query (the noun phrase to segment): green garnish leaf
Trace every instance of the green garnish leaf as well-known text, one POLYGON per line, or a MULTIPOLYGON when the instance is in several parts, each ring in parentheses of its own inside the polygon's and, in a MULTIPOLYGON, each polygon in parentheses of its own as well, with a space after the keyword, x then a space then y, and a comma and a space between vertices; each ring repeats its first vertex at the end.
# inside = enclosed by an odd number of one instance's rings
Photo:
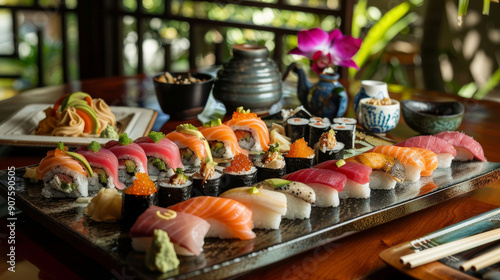
POLYGON ((98 153, 101 148, 101 147, 100 143, 96 142, 97 141, 92 141, 87 147, 88 150, 98 153))
POLYGON ((176 168, 175 173, 178 174, 183 174, 183 172, 182 168, 178 167, 180 168, 176 168))
POLYGON ((148 135, 148 137, 152 139, 155 143, 157 143, 163 139, 164 137, 165 139, 165 134, 161 132, 151 131, 148 135))
POLYGON ((256 187, 252 187, 247 191, 251 194, 255 194, 259 193, 259 189, 256 187))
POLYGON ((339 167, 339 168, 346 164, 346 162, 342 159, 338 160, 336 163, 337 167, 339 167))
POLYGON ((64 150, 64 148, 65 150, 64 145, 62 141, 59 141, 57 145, 57 148, 61 150, 64 150))
POLYGON ((119 139, 119 143, 124 146, 132 143, 134 141, 129 137, 128 136, 126 132, 125 132, 121 134, 120 133, 119 139))
POLYGON ((237 112, 242 114, 246 114, 250 113, 250 109, 244 110, 244 108, 245 107, 241 106, 237 108, 236 111, 237 112))

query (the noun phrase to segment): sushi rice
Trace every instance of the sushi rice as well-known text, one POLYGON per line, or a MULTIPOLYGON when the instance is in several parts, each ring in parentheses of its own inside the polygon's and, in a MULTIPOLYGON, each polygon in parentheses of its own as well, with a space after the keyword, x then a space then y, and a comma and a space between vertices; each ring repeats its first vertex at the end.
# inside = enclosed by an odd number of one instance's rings
POLYGON ((68 168, 63 166, 58 167, 53 169, 46 173, 43 178, 44 183, 44 187, 42 190, 42 195, 47 198, 56 197, 56 198, 67 197, 77 198, 80 197, 88 197, 88 181, 87 177, 79 173, 68 168), (68 176, 73 179, 71 183, 75 185, 75 189, 65 189, 61 188, 62 182, 56 174, 62 174, 68 176))
POLYGON ((246 126, 240 126, 236 125, 231 128, 235 131, 244 131, 248 133, 250 137, 242 137, 238 142, 239 146, 244 149, 251 151, 262 151, 262 146, 259 140, 258 132, 254 129, 246 126))

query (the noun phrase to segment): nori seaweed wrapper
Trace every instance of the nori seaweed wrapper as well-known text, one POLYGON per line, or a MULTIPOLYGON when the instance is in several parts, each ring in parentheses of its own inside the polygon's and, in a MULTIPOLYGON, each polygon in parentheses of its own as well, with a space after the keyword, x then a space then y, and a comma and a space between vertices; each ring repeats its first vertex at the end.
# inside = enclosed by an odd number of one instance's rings
POLYGON ((328 132, 330 130, 330 126, 328 123, 324 123, 322 125, 324 126, 319 127, 315 125, 312 123, 310 123, 309 126, 309 137, 308 146, 310 147, 314 147, 319 140, 321 136, 324 132, 328 132))
POLYGON ((219 196, 222 192, 223 180, 224 176, 217 171, 215 172, 220 174, 220 176, 213 179, 208 179, 204 182, 203 186, 202 184, 203 178, 191 177, 192 182, 193 180, 192 188, 192 192, 191 196, 193 197, 200 196, 219 196))
POLYGON ((337 142, 335 148, 331 150, 326 150, 324 153, 320 148, 319 150, 319 145, 315 145, 315 150, 316 164, 317 164, 330 160, 338 160, 343 159, 344 155, 344 144, 342 143, 337 142))
POLYGON ((286 173, 288 174, 302 169, 311 168, 314 164, 314 157, 310 158, 287 157, 286 157, 285 158, 286 173))
POLYGON ((238 187, 250 186, 257 182, 257 168, 253 168, 253 172, 246 174, 240 174, 242 175, 229 173, 224 172, 225 181, 227 180, 228 184, 225 186, 223 191, 238 187))
POLYGON ((168 183, 168 179, 159 181, 158 186, 158 206, 163 207, 167 207, 186 200, 190 199, 192 194, 193 183, 189 180, 187 185, 182 186, 172 185, 168 183))
POLYGON ((150 195, 139 195, 129 194, 123 193, 122 200, 122 217, 123 225, 122 223, 124 229, 130 229, 140 215, 145 212, 145 210, 154 205, 158 205, 158 191, 150 195))
POLYGON ((292 143, 296 141, 297 139, 304 138, 306 142, 308 142, 309 134, 309 121, 308 119, 298 118, 289 118, 286 123, 286 132, 287 136, 291 138, 292 143), (297 124, 292 121, 297 119, 301 120, 297 124))
POLYGON ((344 126, 346 128, 337 128, 338 125, 335 124, 331 126, 332 128, 335 132, 335 136, 338 142, 344 143, 345 147, 345 149, 354 149, 355 145, 355 126, 353 125, 341 125, 339 126, 344 126))
POLYGON ((272 178, 279 178, 283 177, 286 173, 286 164, 281 168, 277 169, 262 167, 256 166, 258 170, 257 173, 257 182, 272 178))

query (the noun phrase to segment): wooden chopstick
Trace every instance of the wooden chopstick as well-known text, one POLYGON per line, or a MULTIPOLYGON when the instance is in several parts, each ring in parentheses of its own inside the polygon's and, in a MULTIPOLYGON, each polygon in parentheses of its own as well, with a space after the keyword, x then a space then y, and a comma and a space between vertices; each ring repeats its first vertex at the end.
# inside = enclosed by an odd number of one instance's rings
POLYGON ((472 269, 473 271, 477 271, 481 269, 496 263, 500 261, 500 247, 499 247, 479 256, 468 261, 464 263, 460 266, 460 270, 465 271, 472 269))
POLYGON ((400 258, 400 262, 409 268, 413 268, 425 264, 468 250, 500 239, 500 228, 492 230, 465 238, 457 240, 441 245, 418 252, 403 256, 400 258))

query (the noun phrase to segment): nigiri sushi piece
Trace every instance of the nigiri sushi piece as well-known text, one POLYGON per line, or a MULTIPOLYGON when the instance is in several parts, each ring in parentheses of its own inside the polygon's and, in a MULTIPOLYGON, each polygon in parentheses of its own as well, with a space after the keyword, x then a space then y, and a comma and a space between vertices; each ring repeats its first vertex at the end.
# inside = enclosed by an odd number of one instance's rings
POLYGON ((455 131, 446 131, 433 135, 447 141, 453 145, 457 151, 457 155, 455 156, 454 160, 459 161, 468 161, 473 159, 477 159, 484 162, 486 160, 483 149, 479 142, 478 142, 471 137, 463 133, 455 131))
POLYGON ((181 161, 179 149, 175 143, 165 137, 164 133, 151 131, 148 136, 138 138, 133 142, 138 144, 144 151, 148 159, 148 174, 150 177, 154 176, 158 176, 160 179, 172 176, 178 168, 183 168, 183 165, 181 161))
POLYGON ((145 252, 151 242, 153 235, 155 229, 160 229, 166 232, 169 236, 177 254, 187 256, 194 255, 199 256, 203 249, 204 239, 210 228, 210 224, 202 218, 183 212, 178 212, 168 209, 156 206, 150 206, 144 213, 140 215, 130 230, 130 236, 132 240, 132 245, 135 251, 145 252))
POLYGON ((147 157, 143 149, 139 145, 135 143, 130 139, 126 133, 121 133, 119 141, 113 140, 107 142, 104 146, 105 149, 109 149, 118 158, 119 164, 119 177, 120 181, 127 183, 132 181, 136 173, 143 173, 147 174, 147 157))
POLYGON ((410 148, 386 145, 380 145, 369 151, 373 152, 377 152, 392 156, 396 158, 405 166, 406 174, 405 180, 411 182, 415 182, 419 180, 421 175, 420 175, 423 170, 425 170, 425 161, 423 157, 416 151, 410 148))
POLYGON ((286 196, 287 208, 286 214, 282 217, 288 219, 306 219, 310 218, 311 208, 311 204, 315 203, 316 199, 316 194, 312 188, 303 183, 290 181, 277 178, 271 178, 255 184, 252 186, 282 193, 286 196))
POLYGON ((394 189, 397 183, 400 183, 404 181, 406 177, 406 170, 403 164, 397 159, 391 156, 380 153, 371 152, 367 152, 351 157, 345 159, 346 162, 356 162, 372 168, 369 185, 370 189, 394 189))
POLYGON ((81 154, 86 158, 93 170, 94 176, 89 179, 89 188, 92 190, 98 190, 101 188, 114 188, 122 190, 126 187, 119 179, 118 172, 119 167, 118 158, 110 150, 102 148, 99 142, 93 141, 87 146, 82 146, 75 150, 75 152, 81 154))
POLYGON ((68 148, 64 146, 62 142, 59 142, 58 147, 54 150, 48 151, 46 157, 42 159, 40 163, 35 169, 38 178, 44 182, 44 187, 42 190, 42 195, 47 198, 54 197, 84 197, 88 196, 88 180, 87 176, 93 176, 93 172, 87 160, 80 154, 68 151, 68 148))
POLYGON ((322 207, 337 207, 339 204, 339 193, 344 189, 347 179, 342 173, 325 169, 308 168, 310 169, 302 169, 286 175, 282 178, 286 180, 301 182, 312 188, 316 194, 316 201, 313 206, 322 207))
POLYGON ((373 169, 365 165, 355 162, 346 162, 343 160, 329 160, 314 166, 314 168, 331 170, 339 172, 345 175, 347 178, 346 184, 343 191, 339 193, 339 198, 366 198, 370 197, 370 189, 369 185, 370 179, 370 175, 373 169))
POLYGON ((234 132, 230 127, 226 125, 221 123, 220 118, 215 121, 209 122, 202 127, 198 127, 198 129, 209 143, 214 160, 223 159, 229 160, 233 158, 238 154, 248 155, 248 151, 247 151, 239 146, 237 138, 234 132))
POLYGON ((259 189, 255 187, 236 187, 238 188, 233 188, 221 194, 220 197, 232 199, 240 202, 252 210, 252 219, 254 228, 269 229, 278 229, 281 222, 282 216, 286 214, 287 210, 287 200, 285 194, 264 189, 259 189))
POLYGON ((217 237, 225 239, 237 238, 243 240, 253 239, 256 235, 252 230, 252 211, 245 205, 235 200, 227 198, 208 196, 198 196, 171 206, 167 207, 177 212, 183 212, 197 216, 207 221, 211 226, 209 232, 207 233, 207 237, 217 237))
POLYGON ((200 166, 201 162, 207 157, 207 154, 205 144, 200 138, 194 135, 175 130, 171 132, 166 135, 166 138, 174 142, 177 146, 180 152, 182 164, 187 165, 200 166))
POLYGON ((437 155, 433 152, 429 150, 421 148, 417 148, 411 147, 411 149, 413 149, 419 153, 423 158, 425 162, 425 170, 422 171, 420 175, 423 176, 432 176, 433 172, 437 167, 438 163, 438 159, 437 155))
POLYGON ((266 123, 254 113, 252 113, 248 110, 244 110, 243 107, 239 107, 232 115, 232 119, 224 123, 224 124, 228 126, 234 131, 238 141, 239 146, 244 149, 249 151, 256 152, 266 151, 270 142, 269 132, 266 123))
POLYGON ((446 168, 450 167, 453 159, 456 156, 457 152, 453 145, 447 141, 438 137, 433 136, 429 135, 422 135, 418 136, 412 137, 404 141, 395 144, 395 146, 408 147, 412 147, 421 148, 429 150, 433 152, 437 155, 438 161, 437 168, 446 168))

